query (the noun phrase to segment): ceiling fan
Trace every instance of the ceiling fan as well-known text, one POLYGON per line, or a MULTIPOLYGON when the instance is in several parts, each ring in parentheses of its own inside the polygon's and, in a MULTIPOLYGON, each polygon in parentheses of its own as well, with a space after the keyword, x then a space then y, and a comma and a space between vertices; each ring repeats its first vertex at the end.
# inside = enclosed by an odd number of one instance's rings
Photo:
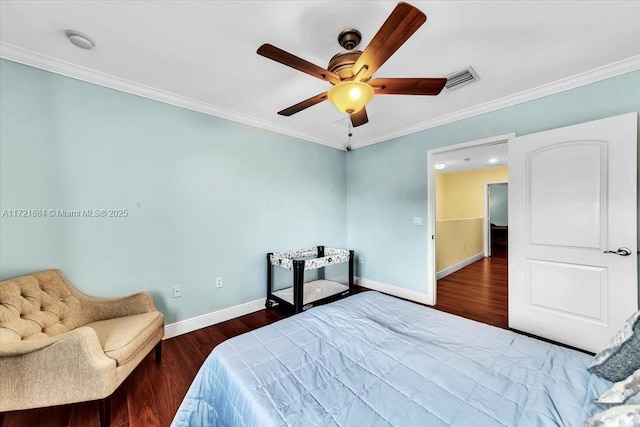
POLYGON ((282 116, 290 116, 330 98, 339 110, 348 114, 354 127, 366 124, 368 120, 365 105, 374 94, 385 95, 393 94, 410 95, 438 95, 447 82, 447 78, 380 78, 372 79, 373 75, 393 54, 426 20, 426 14, 409 4, 400 1, 363 52, 355 49, 361 39, 360 31, 353 29, 348 29, 341 32, 338 41, 345 50, 335 55, 329 62, 327 69, 320 67, 270 44, 264 44, 257 50, 258 54, 328 82, 334 85, 328 91, 314 96, 278 112, 282 116))

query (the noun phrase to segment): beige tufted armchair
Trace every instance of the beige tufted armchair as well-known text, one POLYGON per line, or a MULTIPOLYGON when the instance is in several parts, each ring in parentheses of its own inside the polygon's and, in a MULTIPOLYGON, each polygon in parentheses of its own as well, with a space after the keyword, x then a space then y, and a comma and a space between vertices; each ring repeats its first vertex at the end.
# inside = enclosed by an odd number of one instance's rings
POLYGON ((149 352, 155 347, 156 362, 161 359, 161 340, 164 334, 164 317, 156 308, 150 295, 143 292, 119 299, 102 299, 89 297, 76 290, 58 270, 49 270, 0 282, 0 426, 5 411, 44 407, 99 399, 100 420, 102 426, 110 423, 110 396, 149 352))

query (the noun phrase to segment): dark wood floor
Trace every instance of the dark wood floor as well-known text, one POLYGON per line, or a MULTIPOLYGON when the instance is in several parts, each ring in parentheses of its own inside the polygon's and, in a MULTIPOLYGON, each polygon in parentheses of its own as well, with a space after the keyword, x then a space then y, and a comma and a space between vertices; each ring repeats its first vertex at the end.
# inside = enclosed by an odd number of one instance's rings
MULTIPOLYGON (((263 310, 164 341, 162 361, 156 364, 152 351, 112 396, 112 427, 156 427, 169 426, 188 388, 200 367, 213 348, 224 340, 282 319, 287 316, 276 310, 263 310)), ((481 260, 438 281, 437 309, 501 327, 507 328, 507 265, 505 252, 496 251, 493 257, 481 260)), ((99 423, 97 402, 5 413, 4 427, 62 426, 97 427, 99 423)), ((358 292, 365 290, 357 287, 358 292)))
POLYGON ((505 249, 494 248, 491 257, 484 258, 438 281, 437 288, 436 308, 441 310, 502 328, 508 328, 508 272, 507 253, 505 249))
MULTIPOLYGON (((212 349, 224 340, 274 322, 287 316, 276 310, 261 311, 163 341, 162 361, 157 364, 152 351, 131 374, 112 396, 112 427, 158 427, 169 426, 181 402, 198 370, 212 349)), ((62 426, 99 427, 98 404, 94 402, 6 413, 3 427, 57 427, 62 426)))

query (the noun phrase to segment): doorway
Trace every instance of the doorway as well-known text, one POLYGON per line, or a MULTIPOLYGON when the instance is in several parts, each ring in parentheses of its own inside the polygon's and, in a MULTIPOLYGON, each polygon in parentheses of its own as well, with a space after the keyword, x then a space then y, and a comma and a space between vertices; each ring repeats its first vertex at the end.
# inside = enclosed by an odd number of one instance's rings
MULTIPOLYGON (((436 173, 436 203, 442 206, 436 206, 436 251, 437 309, 502 328, 508 328, 508 266, 507 249, 508 223, 506 194, 508 170, 506 165, 487 163, 484 168, 440 173, 436 173)), ((493 147, 482 154, 495 155, 504 147, 493 147)))
POLYGON ((449 311, 446 307, 462 307, 462 312, 456 313, 467 317, 474 318, 467 308, 477 306, 477 301, 465 301, 478 292, 488 294, 478 286, 472 291, 459 290, 446 294, 443 301, 438 302, 438 278, 445 284, 465 274, 465 269, 477 270, 473 276, 488 277, 487 270, 493 267, 498 277, 498 281, 502 281, 501 290, 505 294, 496 296, 497 300, 490 298, 486 300, 491 304, 498 300, 495 309, 489 311, 497 311, 500 319, 489 323, 504 327, 507 300, 506 289, 507 285, 506 258, 502 258, 502 266, 491 265, 491 258, 485 258, 485 236, 489 231, 490 224, 484 211, 489 209, 489 199, 484 193, 485 183, 506 184, 506 177, 483 178, 475 196, 464 195, 460 201, 461 206, 477 196, 479 213, 454 213, 450 210, 444 220, 438 221, 436 213, 442 213, 442 186, 436 183, 436 173, 445 173, 455 171, 451 166, 464 167, 468 170, 479 169, 485 170, 501 166, 506 167, 506 141, 515 134, 509 134, 431 150, 427 153, 428 195, 428 218, 427 225, 429 252, 427 261, 428 271, 428 295, 431 305, 449 311), (442 233, 437 233, 437 229, 442 227, 455 228, 460 225, 470 226, 471 223, 479 224, 481 240, 477 251, 466 252, 467 257, 447 272, 436 268, 437 254, 437 242, 444 240, 465 251, 466 243, 457 242, 453 239, 443 238, 442 233), (505 151, 504 157, 498 159, 487 153, 497 148, 505 151), (457 302, 449 304, 451 295, 457 298, 457 302), (443 169, 441 163, 446 163, 443 169))
POLYGON ((484 227, 485 231, 484 252, 485 257, 493 256, 491 255, 497 251, 502 255, 506 256, 508 249, 508 181, 500 181, 498 182, 489 182, 485 183, 485 220, 484 227))

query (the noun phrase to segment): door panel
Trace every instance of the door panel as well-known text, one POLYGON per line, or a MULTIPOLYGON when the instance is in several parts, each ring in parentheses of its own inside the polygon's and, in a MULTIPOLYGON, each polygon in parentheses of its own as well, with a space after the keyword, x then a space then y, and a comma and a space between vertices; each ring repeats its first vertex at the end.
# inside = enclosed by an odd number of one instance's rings
POLYGON ((604 323, 606 310, 605 298, 606 294, 606 270, 602 268, 555 262, 528 260, 529 265, 527 281, 529 304, 552 312, 556 312, 562 315, 569 315, 578 316, 604 323))
POLYGON ((598 352, 638 307, 637 258, 637 190, 636 185, 637 113, 620 116, 510 139, 509 144, 509 208, 510 230, 509 263, 509 326, 518 329, 594 352, 598 352), (623 245, 633 252, 626 257, 603 253, 609 249, 615 250, 623 245))
POLYGON ((606 221, 603 201, 606 197, 607 181, 602 171, 606 166, 606 147, 602 142, 581 141, 562 144, 533 151, 525 159, 530 187, 527 202, 528 216, 530 220, 530 235, 531 243, 538 244, 582 247, 589 248, 601 248, 602 242, 600 234, 602 221, 606 221), (566 159, 574 159, 567 163, 566 159))

